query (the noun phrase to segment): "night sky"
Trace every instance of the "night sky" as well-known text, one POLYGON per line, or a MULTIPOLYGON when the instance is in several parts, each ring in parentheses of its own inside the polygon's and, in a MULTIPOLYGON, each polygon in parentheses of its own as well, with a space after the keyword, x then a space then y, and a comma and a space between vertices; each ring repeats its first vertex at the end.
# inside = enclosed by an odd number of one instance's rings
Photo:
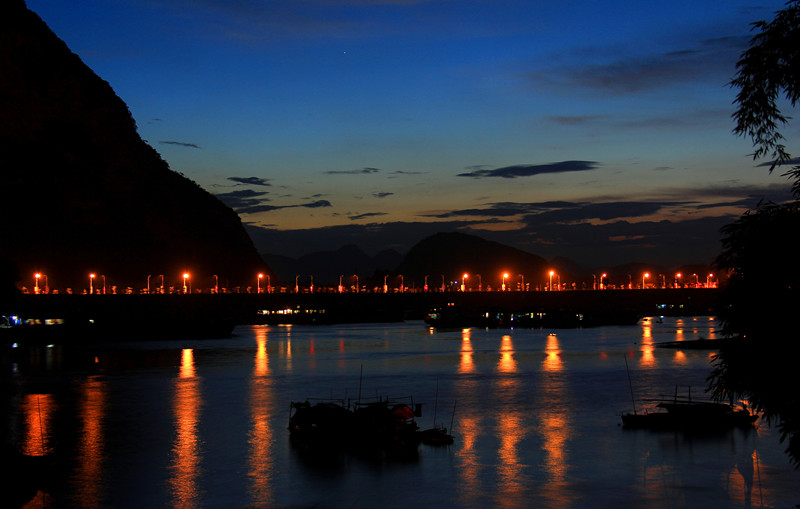
MULTIPOLYGON (((519 247, 544 257, 567 256, 589 266, 634 261, 665 263, 709 262, 719 250, 719 228, 762 199, 788 200, 789 181, 752 160, 750 140, 732 135, 735 91, 728 86, 738 58, 751 36, 750 22, 771 18, 784 0, 614 1, 288 0, 284 1, 226 0, 27 0, 27 5, 127 103, 142 135, 171 166, 234 208, 249 227, 259 251, 293 256, 355 243, 371 254, 388 247, 403 252, 432 232, 458 230, 519 247)), ((791 153, 799 132, 793 124, 784 130, 791 153)))

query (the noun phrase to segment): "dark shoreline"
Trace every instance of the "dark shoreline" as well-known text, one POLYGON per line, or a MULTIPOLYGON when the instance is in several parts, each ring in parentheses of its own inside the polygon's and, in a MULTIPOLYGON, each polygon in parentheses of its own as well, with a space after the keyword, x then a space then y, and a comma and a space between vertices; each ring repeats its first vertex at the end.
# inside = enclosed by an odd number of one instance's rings
POLYGON ((17 327, 17 332, 30 331, 30 335, 49 340, 48 335, 88 340, 109 335, 119 338, 153 339, 179 336, 200 338, 227 337, 236 325, 280 322, 281 316, 269 321, 263 311, 299 310, 305 313, 305 322, 300 313, 293 317, 285 315, 285 323, 365 323, 422 320, 432 308, 457 307, 472 313, 491 309, 511 313, 532 313, 537 312, 554 314, 577 313, 592 317, 592 323, 603 324, 603 318, 617 316, 622 312, 644 316, 698 316, 715 314, 715 305, 719 289, 649 289, 645 290, 614 290, 539 292, 361 293, 311 293, 142 295, 20 295, 4 303, 0 310, 4 316, 14 315, 41 323, 17 327))

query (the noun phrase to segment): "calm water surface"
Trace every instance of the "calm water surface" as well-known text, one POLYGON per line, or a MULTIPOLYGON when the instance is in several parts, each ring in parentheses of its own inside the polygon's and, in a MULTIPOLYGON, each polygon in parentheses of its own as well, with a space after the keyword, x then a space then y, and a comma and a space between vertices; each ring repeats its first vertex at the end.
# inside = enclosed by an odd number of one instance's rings
POLYGON ((22 352, 13 368, 13 390, 7 414, 12 437, 28 454, 56 453, 60 472, 47 494, 40 493, 28 507, 213 508, 274 507, 527 507, 560 508, 603 507, 791 507, 800 502, 800 474, 791 466, 775 431, 762 424, 757 430, 706 437, 621 429, 619 416, 633 407, 625 357, 639 412, 647 406, 638 399, 689 392, 700 398, 710 370, 710 352, 654 348, 656 342, 714 337, 717 323, 710 317, 645 320, 639 325, 570 330, 478 330, 430 331, 422 322, 331 326, 258 326, 237 328, 233 339, 178 342, 147 342, 22 352), (357 399, 360 390, 363 397, 411 398, 424 406, 419 425, 452 424, 456 443, 448 447, 420 446, 418 457, 402 460, 341 456, 322 463, 306 457, 288 443, 289 402, 314 398, 357 399))

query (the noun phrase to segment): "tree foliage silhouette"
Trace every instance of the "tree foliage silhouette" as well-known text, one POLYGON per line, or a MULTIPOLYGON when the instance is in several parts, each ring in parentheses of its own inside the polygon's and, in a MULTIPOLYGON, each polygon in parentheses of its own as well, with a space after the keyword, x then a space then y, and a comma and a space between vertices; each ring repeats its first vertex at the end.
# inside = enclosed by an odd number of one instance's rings
MULTIPOLYGON (((785 174, 792 180, 793 202, 762 204, 723 229, 723 249, 714 264, 729 274, 728 283, 722 292, 719 313, 725 336, 734 339, 721 348, 714 362, 709 388, 717 400, 745 400, 771 424, 776 424, 783 440, 788 439, 787 452, 796 467, 800 467, 800 394, 797 390, 795 372, 798 364, 789 351, 796 337, 795 314, 799 306, 800 266, 796 262, 796 233, 800 228, 800 166, 795 166, 785 174)), ((750 136, 755 148, 754 159, 770 157, 770 173, 777 166, 793 162, 780 129, 788 124, 789 118, 777 104, 782 95, 793 108, 800 98, 800 0, 792 0, 769 21, 760 21, 752 24, 758 31, 737 64, 737 77, 730 83, 739 90, 735 103, 739 106, 733 116, 737 123, 733 133, 750 136)))
MULTIPOLYGON (((778 11, 772 21, 760 21, 753 23, 753 28, 759 32, 751 39, 749 48, 743 53, 737 64, 737 74, 730 84, 739 90, 735 102, 738 106, 733 116, 736 122, 735 134, 750 136, 755 148, 754 159, 769 157, 772 161, 770 172, 777 166, 791 162, 791 157, 784 143, 785 138, 778 129, 788 124, 789 117, 781 111, 778 102, 781 97, 785 98, 791 106, 795 107, 800 99, 800 0, 791 0, 783 10, 778 11)), ((794 180, 793 194, 800 197, 800 166, 795 166, 787 174, 794 180)))

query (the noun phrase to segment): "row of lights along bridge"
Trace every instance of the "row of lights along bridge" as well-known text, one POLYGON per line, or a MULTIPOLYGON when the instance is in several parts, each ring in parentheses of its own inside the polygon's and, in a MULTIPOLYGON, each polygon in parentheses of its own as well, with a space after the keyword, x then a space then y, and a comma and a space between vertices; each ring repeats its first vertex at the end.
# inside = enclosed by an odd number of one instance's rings
MULTIPOLYGON (((227 288, 220 288, 218 275, 213 275, 214 285, 208 288, 192 290, 192 279, 190 273, 184 272, 181 276, 181 284, 165 287, 164 275, 147 276, 145 287, 136 292, 130 287, 119 293, 116 286, 107 286, 106 275, 88 274, 88 289, 83 289, 80 293, 86 294, 127 293, 159 294, 170 293, 291 293, 336 292, 340 293, 353 292, 392 293, 441 291, 458 291, 465 292, 498 291, 490 285, 484 287, 480 273, 472 275, 465 273, 460 281, 446 281, 444 275, 441 275, 441 285, 436 287, 429 285, 429 276, 425 275, 423 288, 405 287, 403 275, 392 276, 393 287, 389 287, 389 276, 385 274, 382 288, 376 286, 371 289, 361 285, 357 275, 339 277, 338 287, 321 286, 315 289, 313 276, 310 276, 310 284, 301 286, 300 275, 295 276, 294 288, 282 285, 272 286, 270 276, 259 272, 254 279, 255 286, 227 288)), ((676 273, 671 279, 671 284, 667 284, 667 275, 661 274, 652 279, 650 273, 644 272, 641 278, 641 286, 634 282, 632 275, 627 275, 627 284, 609 285, 608 274, 594 275, 591 289, 598 290, 612 289, 657 288, 715 288, 718 283, 713 274, 708 274, 703 284, 697 274, 691 274, 687 279, 680 273, 676 273)), ((515 279, 508 273, 501 274, 499 281, 499 291, 557 291, 576 289, 576 285, 562 285, 560 277, 555 271, 548 271, 546 281, 532 287, 526 282, 523 274, 518 274, 515 279)), ((37 272, 34 276, 33 294, 59 293, 49 287, 47 275, 37 272)), ((23 293, 27 293, 27 288, 22 287, 23 293)), ((67 289, 67 293, 73 293, 71 289, 67 289)))

